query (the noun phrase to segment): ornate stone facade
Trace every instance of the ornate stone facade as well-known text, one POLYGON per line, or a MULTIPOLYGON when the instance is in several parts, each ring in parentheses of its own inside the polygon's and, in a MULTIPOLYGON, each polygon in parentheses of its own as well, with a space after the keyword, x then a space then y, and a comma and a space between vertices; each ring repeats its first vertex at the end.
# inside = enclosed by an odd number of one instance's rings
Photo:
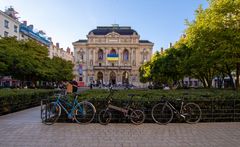
POLYGON ((90 32, 87 36, 87 40, 79 40, 73 43, 74 48, 75 66, 75 70, 76 80, 82 85, 88 86, 90 82, 95 82, 99 84, 132 84, 136 86, 144 86, 139 80, 139 67, 145 62, 150 60, 152 53, 153 43, 147 40, 140 40, 140 37, 138 33, 130 27, 126 27, 115 25, 111 26, 106 26, 98 27, 90 32))

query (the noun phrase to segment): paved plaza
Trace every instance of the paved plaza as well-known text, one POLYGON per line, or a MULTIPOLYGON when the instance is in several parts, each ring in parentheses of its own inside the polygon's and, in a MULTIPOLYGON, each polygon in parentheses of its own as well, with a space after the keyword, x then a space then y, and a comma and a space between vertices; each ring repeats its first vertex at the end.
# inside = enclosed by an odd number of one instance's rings
POLYGON ((138 125, 138 126, 131 124, 110 124, 105 126, 95 123, 85 125, 81 125, 73 123, 59 123, 49 126, 42 124, 40 118, 40 107, 36 107, 34 108, 14 113, 8 115, 0 116, 0 147, 13 147, 17 146, 26 147, 30 146, 35 147, 43 147, 47 146, 54 147, 70 147, 74 146, 79 147, 83 146, 88 147, 153 147, 177 146, 186 147, 190 146, 194 147, 201 146, 206 147, 210 146, 235 147, 240 146, 240 122, 228 123, 201 123, 193 125, 182 123, 174 123, 166 125, 148 124, 138 125))

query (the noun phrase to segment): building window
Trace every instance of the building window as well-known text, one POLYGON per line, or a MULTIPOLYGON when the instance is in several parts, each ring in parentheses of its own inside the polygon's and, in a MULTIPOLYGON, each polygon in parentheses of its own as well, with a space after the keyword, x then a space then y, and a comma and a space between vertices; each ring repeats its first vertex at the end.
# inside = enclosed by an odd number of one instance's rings
POLYGON ((81 64, 80 64, 78 68, 79 75, 83 75, 83 68, 81 64))
POLYGON ((4 37, 8 37, 8 35, 9 33, 5 31, 4 32, 4 37))
POLYGON ((83 62, 84 57, 82 52, 80 55, 81 62, 82 60, 83 62))
POLYGON ((114 66, 114 63, 112 63, 112 66, 114 66))
POLYGON ((98 60, 103 60, 103 50, 101 48, 98 52, 98 60))
POLYGON ((129 54, 128 50, 125 49, 123 53, 123 59, 124 61, 128 61, 129 59, 129 54))
POLYGON ((18 32, 18 28, 15 24, 14 27, 14 32, 18 33, 16 32, 18 32))
POLYGON ((99 63, 100 68, 101 67, 101 63, 99 63))
POLYGON ((116 50, 114 49, 113 48, 110 52, 110 54, 116 54, 116 50))
POLYGON ((79 81, 83 81, 83 78, 81 77, 79 77, 79 81))
POLYGON ((198 86, 198 81, 194 81, 195 88, 196 87, 198 86))
POLYGON ((9 21, 5 20, 4 21, 4 26, 5 28, 9 28, 9 21))

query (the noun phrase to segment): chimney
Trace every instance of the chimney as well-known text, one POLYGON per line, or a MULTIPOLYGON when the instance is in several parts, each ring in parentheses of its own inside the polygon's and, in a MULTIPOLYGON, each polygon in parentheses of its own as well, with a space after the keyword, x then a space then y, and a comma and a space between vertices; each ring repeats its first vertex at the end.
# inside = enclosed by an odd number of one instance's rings
POLYGON ((56 47, 59 48, 60 48, 59 45, 59 43, 56 43, 56 47))
POLYGON ((163 47, 161 47, 161 54, 163 54, 163 47))
POLYGON ((68 47, 67 49, 67 53, 71 54, 70 53, 70 48, 68 47))
POLYGON ((170 49, 172 47, 172 43, 170 41, 170 49))

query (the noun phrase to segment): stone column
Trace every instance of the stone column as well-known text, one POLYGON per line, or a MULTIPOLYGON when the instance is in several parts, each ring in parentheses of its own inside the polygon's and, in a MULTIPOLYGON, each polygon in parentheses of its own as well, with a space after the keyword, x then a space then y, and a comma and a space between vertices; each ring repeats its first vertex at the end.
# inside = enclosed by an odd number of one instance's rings
POLYGON ((119 57, 118 62, 118 66, 120 66, 120 55, 121 49, 119 48, 117 48, 117 53, 119 57))
POLYGON ((109 82, 109 72, 105 70, 104 73, 104 84, 108 84, 109 82))
POLYGON ((117 78, 116 76, 117 80, 116 78, 117 81, 117 84, 121 84, 121 71, 118 70, 116 73, 117 78))
POLYGON ((97 64, 96 63, 96 59, 95 55, 96 51, 96 48, 92 48, 93 52, 93 56, 92 54, 93 58, 93 65, 97 64))

